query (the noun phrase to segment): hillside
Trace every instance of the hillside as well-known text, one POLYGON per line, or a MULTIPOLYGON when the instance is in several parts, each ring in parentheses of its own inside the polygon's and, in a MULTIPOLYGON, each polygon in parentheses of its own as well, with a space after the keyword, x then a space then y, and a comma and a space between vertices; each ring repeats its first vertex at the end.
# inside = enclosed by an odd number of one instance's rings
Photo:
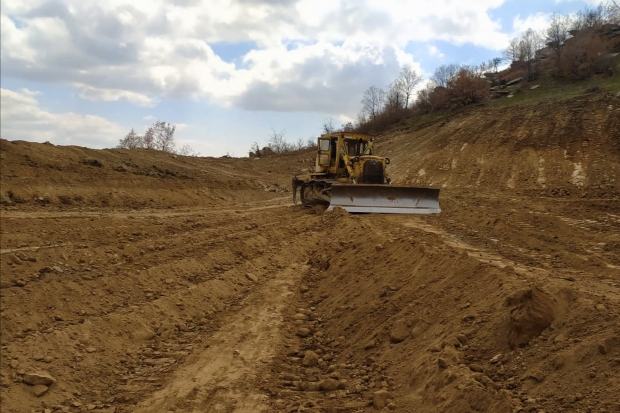
POLYGON ((620 96, 604 91, 562 100, 544 100, 505 107, 480 107, 407 121, 377 136, 377 153, 391 157, 390 174, 398 184, 440 186, 441 215, 351 215, 339 209, 322 215, 291 205, 290 177, 313 164, 314 150, 247 159, 182 157, 149 150, 97 150, 1 140, 0 145, 0 275, 0 386, 2 412, 324 412, 618 412, 620 401, 620 96))

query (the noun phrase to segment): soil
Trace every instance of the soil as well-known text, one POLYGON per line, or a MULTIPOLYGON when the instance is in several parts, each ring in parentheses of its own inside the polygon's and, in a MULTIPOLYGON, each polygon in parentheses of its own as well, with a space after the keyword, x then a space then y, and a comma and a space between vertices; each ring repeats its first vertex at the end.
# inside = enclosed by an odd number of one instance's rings
POLYGON ((599 93, 556 104, 546 102, 509 109, 479 109, 438 119, 426 125, 398 127, 377 137, 377 152, 391 158, 390 176, 399 184, 440 186, 440 215, 353 215, 339 209, 321 214, 291 204, 290 178, 313 164, 314 150, 248 159, 184 157, 146 150, 96 150, 0 140, 1 204, 0 227, 0 398, 3 412, 388 412, 620 412, 620 97, 599 93))

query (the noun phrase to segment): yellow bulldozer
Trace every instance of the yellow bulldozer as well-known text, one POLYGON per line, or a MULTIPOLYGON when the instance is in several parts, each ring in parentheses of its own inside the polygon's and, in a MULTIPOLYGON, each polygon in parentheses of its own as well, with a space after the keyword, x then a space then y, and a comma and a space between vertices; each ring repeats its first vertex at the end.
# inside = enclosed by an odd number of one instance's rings
POLYGON ((373 155, 373 137, 369 135, 345 132, 323 134, 318 139, 318 150, 314 170, 309 170, 306 176, 302 178, 294 176, 292 180, 293 203, 297 204, 297 189, 299 189, 301 203, 305 206, 313 207, 319 205, 326 206, 328 211, 338 206, 352 213, 382 213, 425 214, 440 213, 439 189, 431 188, 421 188, 392 185, 385 168, 390 163, 390 159, 373 155))

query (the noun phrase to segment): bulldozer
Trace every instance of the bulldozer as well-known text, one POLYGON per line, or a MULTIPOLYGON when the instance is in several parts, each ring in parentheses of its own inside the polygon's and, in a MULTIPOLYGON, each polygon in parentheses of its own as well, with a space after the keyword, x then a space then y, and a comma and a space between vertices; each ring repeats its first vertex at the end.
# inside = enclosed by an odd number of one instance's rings
POLYGON ((427 214, 440 213, 438 188, 421 188, 393 185, 386 172, 386 167, 390 162, 389 158, 374 155, 373 150, 374 137, 366 134, 343 132, 322 134, 318 139, 317 153, 314 170, 310 169, 304 177, 293 176, 292 183, 293 203, 298 205, 297 190, 299 190, 301 204, 308 207, 324 206, 329 211, 336 207, 340 207, 351 213, 427 214))

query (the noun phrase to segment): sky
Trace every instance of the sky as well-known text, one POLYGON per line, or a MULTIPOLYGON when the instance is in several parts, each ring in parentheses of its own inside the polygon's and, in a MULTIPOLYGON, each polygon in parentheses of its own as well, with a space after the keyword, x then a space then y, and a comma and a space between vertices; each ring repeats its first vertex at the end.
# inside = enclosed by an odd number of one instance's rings
POLYGON ((502 55, 510 39, 529 28, 544 29, 554 13, 570 14, 599 3, 591 0, 263 0, 155 0, 140 2, 125 0, 0 0, 1 20, 0 103, 0 134, 2 138, 97 148, 114 148, 132 127, 139 134, 158 119, 178 126, 175 135, 178 147, 187 144, 202 156, 246 156, 254 141, 265 147, 272 132, 283 132, 290 143, 320 135, 323 122, 331 117, 337 126, 355 118, 360 111, 363 92, 371 86, 386 89, 404 65, 409 65, 427 81, 437 66, 453 63, 476 64, 502 55))

